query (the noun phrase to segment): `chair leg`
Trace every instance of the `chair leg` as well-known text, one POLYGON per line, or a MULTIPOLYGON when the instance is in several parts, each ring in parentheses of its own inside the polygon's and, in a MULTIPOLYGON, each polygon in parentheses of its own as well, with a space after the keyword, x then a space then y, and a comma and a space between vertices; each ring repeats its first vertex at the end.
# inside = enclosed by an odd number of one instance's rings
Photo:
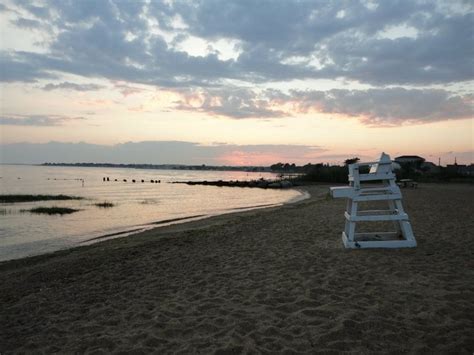
MULTIPOLYGON (((405 240, 414 241, 415 241, 415 239, 411 225, 409 221, 399 221, 398 225, 402 233, 405 240)), ((405 213, 401 200, 395 200, 394 203, 397 209, 399 214, 405 213)))
MULTIPOLYGON (((394 211, 396 214, 400 214, 400 210, 397 209, 395 204, 393 200, 389 200, 388 202, 390 211, 394 211)), ((397 222, 399 221, 393 221, 393 225, 397 233, 400 234, 401 232, 400 223, 397 222)))
POLYGON ((404 239, 410 241, 415 241, 415 239, 411 225, 409 221, 400 221, 400 223, 399 223, 404 239))
MULTIPOLYGON (((346 228, 345 232, 347 237, 350 242, 354 242, 355 236, 356 222, 346 220, 346 228)), ((349 215, 352 216, 356 216, 357 214, 358 207, 358 203, 354 201, 351 200, 350 207, 349 215)))

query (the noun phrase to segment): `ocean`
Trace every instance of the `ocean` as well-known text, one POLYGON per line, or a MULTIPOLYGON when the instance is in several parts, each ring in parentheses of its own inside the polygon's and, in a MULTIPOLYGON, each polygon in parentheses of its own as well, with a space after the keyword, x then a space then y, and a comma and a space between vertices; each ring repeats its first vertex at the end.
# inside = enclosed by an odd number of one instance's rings
POLYGON ((23 203, 0 203, 0 261, 25 257, 92 243, 107 235, 111 238, 154 227, 243 210, 281 204, 305 198, 303 193, 294 189, 283 190, 175 184, 170 183, 176 181, 252 180, 262 178, 275 178, 274 174, 245 172, 176 170, 154 170, 118 168, 33 166, 27 165, 0 165, 0 194, 62 194, 83 197, 83 200, 49 201, 42 201, 23 203), (75 208, 81 211, 66 215, 54 215, 34 214, 26 211, 33 207, 50 207, 54 206, 75 208), (113 203, 112 208, 102 208, 94 205, 105 201, 113 203), (151 183, 150 180, 161 180, 161 183, 151 183), (103 181, 103 177, 108 177, 110 181, 103 181))

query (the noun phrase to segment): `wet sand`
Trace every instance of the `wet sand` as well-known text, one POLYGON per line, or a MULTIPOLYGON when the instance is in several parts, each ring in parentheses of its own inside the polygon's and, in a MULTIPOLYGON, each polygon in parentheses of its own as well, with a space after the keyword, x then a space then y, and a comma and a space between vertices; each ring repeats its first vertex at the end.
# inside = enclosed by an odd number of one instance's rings
POLYGON ((328 185, 307 187, 313 197, 296 204, 220 216, 188 223, 154 229, 143 233, 46 255, 0 263, 0 353, 58 352, 63 353, 210 353, 228 354, 249 353, 440 353, 471 354, 474 350, 474 186, 421 184, 419 190, 403 189, 405 207, 410 216, 418 246, 414 249, 384 250, 345 250, 342 243, 344 201, 327 198, 328 185))

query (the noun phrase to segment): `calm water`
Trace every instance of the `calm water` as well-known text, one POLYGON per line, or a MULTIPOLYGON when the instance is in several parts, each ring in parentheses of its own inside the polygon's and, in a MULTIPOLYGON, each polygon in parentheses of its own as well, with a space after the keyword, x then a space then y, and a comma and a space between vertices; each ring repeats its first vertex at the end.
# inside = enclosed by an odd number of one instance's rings
POLYGON ((172 181, 207 180, 245 180, 274 177, 268 173, 158 170, 148 170, 108 168, 53 167, 0 165, 0 194, 64 194, 84 197, 84 200, 60 201, 42 201, 30 203, 0 204, 0 261, 53 251, 64 248, 90 243, 89 239, 109 234, 143 228, 150 228, 151 223, 172 219, 202 215, 207 216, 231 212, 242 209, 271 204, 278 204, 305 197, 297 190, 271 190, 206 186, 190 186, 183 184, 169 184, 172 181), (77 208, 81 211, 68 215, 39 215, 20 211, 40 206, 55 206, 77 208), (111 208, 99 208, 93 204, 105 201, 116 204, 111 208), (149 183, 152 178, 161 180, 160 184, 149 183), (145 179, 145 183, 131 183, 132 178, 138 181, 145 179), (111 181, 103 183, 103 177, 109 177, 111 181))

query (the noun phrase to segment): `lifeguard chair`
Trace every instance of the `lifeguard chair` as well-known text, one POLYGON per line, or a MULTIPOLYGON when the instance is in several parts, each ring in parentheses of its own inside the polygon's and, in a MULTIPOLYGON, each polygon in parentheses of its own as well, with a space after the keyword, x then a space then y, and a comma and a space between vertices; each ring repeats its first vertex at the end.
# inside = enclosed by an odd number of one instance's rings
POLYGON ((400 189, 396 183, 396 178, 392 171, 392 163, 389 155, 382 153, 379 162, 356 163, 349 165, 349 186, 339 187, 331 187, 330 192, 333 198, 348 198, 345 214, 345 228, 342 234, 342 239, 346 248, 391 248, 416 247, 416 242, 408 216, 404 210, 401 201, 402 197, 400 189), (356 232, 356 222, 375 222, 377 221, 392 221, 395 231, 386 232, 356 232), (359 210, 359 202, 386 201, 389 209, 365 210, 359 210), (362 167, 370 167, 367 173, 359 173, 362 167))

